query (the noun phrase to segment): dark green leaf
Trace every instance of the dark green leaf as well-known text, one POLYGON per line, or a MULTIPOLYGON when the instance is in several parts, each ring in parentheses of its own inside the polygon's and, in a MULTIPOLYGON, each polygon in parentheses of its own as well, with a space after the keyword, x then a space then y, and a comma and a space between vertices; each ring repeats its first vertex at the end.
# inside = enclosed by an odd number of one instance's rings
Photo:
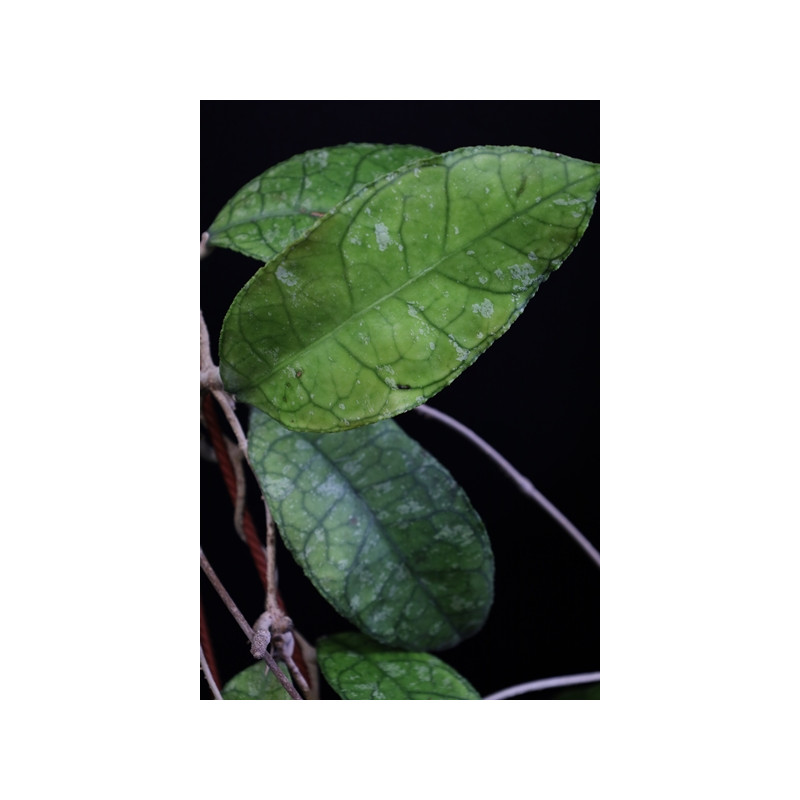
POLYGON ((552 698, 556 700, 600 700, 600 682, 570 687, 559 692, 552 698))
POLYGON ((432 155, 432 151, 417 146, 364 144, 349 144, 300 154, 271 168, 239 190, 225 206, 209 228, 209 244, 234 250, 262 261, 267 261, 297 239, 323 215, 348 196, 379 177, 420 158, 432 155))
POLYGON ((284 542, 317 589, 337 611, 370 636, 384 643, 419 651, 450 647, 479 630, 486 618, 493 598, 493 556, 484 525, 448 471, 391 421, 329 435, 298 434, 288 430, 254 408, 250 418, 249 456, 284 542))
MULTIPOLYGON (((266 676, 264 662, 260 661, 243 670, 226 683, 222 691, 223 699, 228 700, 288 700, 292 699, 282 686, 271 670, 266 676)), ((279 664, 281 671, 289 678, 288 670, 285 665, 279 664)))
POLYGON ((599 165, 528 148, 480 146, 418 161, 376 181, 349 198, 301 239, 260 269, 235 298, 223 325, 220 344, 220 369, 225 388, 295 430, 336 431, 390 417, 422 403, 450 383, 511 325, 547 276, 571 253, 589 223, 599 184, 599 165))
POLYGON ((466 679, 438 658, 427 653, 392 650, 360 634, 344 633, 323 638, 318 643, 317 657, 320 668, 329 685, 344 699, 353 700, 383 699, 388 700, 437 700, 480 699, 479 695, 466 679))

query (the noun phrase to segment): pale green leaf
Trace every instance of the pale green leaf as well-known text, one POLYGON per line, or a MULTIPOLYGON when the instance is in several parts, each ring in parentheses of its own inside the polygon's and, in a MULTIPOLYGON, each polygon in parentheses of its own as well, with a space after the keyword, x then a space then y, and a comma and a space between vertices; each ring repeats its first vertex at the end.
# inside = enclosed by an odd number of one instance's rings
POLYGON ((466 496, 447 470, 390 420, 336 434, 300 434, 288 430, 255 408, 250 416, 249 457, 285 544, 317 589, 337 611, 364 632, 383 643, 415 650, 434 650, 452 646, 478 631, 487 617, 493 597, 494 560, 485 527, 466 496))
POLYGON ((419 161, 382 178, 347 199, 296 242, 261 268, 237 295, 224 321, 220 344, 220 371, 226 389, 295 430, 336 431, 390 417, 420 404, 449 384, 513 323, 543 281, 571 252, 589 224, 599 184, 599 165, 521 146, 466 148, 419 161))
POLYGON ((428 653, 392 650, 358 633, 343 633, 323 638, 317 644, 318 662, 323 675, 329 684, 342 698, 350 700, 441 700, 480 699, 479 695, 466 679, 438 658, 428 653))
MULTIPOLYGON (((288 700, 292 699, 280 683, 271 670, 265 676, 265 665, 264 661, 259 661, 236 675, 226 683, 222 691, 223 699, 228 700, 288 700)), ((289 678, 288 669, 284 664, 278 665, 284 674, 289 678)))
POLYGON ((348 144, 299 154, 269 169, 239 190, 220 212, 209 229, 209 244, 234 250, 262 261, 267 261, 297 239, 323 215, 348 196, 379 177, 417 159, 434 154, 426 148, 404 145, 348 144))

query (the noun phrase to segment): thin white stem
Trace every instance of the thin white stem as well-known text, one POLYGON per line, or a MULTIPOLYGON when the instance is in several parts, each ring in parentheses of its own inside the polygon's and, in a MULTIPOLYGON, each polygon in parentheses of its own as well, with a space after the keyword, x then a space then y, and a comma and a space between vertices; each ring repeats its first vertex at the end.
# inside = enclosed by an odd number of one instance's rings
POLYGON ((235 413, 235 402, 232 396, 224 390, 219 374, 219 370, 213 361, 210 350, 210 340, 208 331, 201 309, 200 316, 200 372, 201 388, 205 389, 211 393, 217 401, 234 433, 242 454, 247 458, 247 441, 242 427, 235 413))
POLYGON ((249 642, 252 642, 253 636, 253 630, 241 612, 215 572, 201 548, 200 551, 200 559, 201 567, 206 576, 212 584, 223 602, 247 638, 249 642))
POLYGON ((532 692, 553 688, 559 688, 577 684, 598 682, 600 678, 600 672, 594 672, 567 676, 563 676, 539 680, 517 685, 486 696, 483 700, 501 700, 532 692))
POLYGON ((209 236, 209 232, 205 232, 201 235, 200 250, 200 260, 208 256, 214 247, 208 244, 209 236))
POLYGON ((242 465, 243 457, 240 447, 229 440, 227 436, 222 436, 232 466, 236 482, 236 497, 234 507, 234 526, 237 533, 242 541, 246 541, 246 536, 244 530, 244 518, 246 499, 246 480, 244 468, 242 465))
POLYGON ((568 533, 599 567, 600 563, 600 554, 588 540, 566 516, 561 512, 523 475, 495 449, 468 427, 452 417, 436 409, 426 405, 415 408, 417 412, 437 420, 459 432, 491 458, 519 488, 523 492, 538 504, 568 533))
POLYGON ((210 689, 216 700, 222 700, 224 699, 221 694, 207 662, 202 646, 200 647, 200 653, 201 668, 203 671, 210 689))
MULTIPOLYGON (((236 606, 234 601, 221 582, 205 556, 201 547, 200 554, 201 567, 209 579, 226 606, 247 637, 251 644, 254 638, 254 631, 236 606)), ((259 657, 264 660, 269 668, 274 672, 276 677, 286 691, 293 699, 302 700, 302 698, 292 684, 280 670, 272 656, 269 652, 264 652, 259 657)))
POLYGON ((266 602, 265 606, 266 611, 276 616, 286 616, 280 609, 277 598, 276 540, 276 533, 275 524, 265 497, 264 502, 266 517, 266 602))

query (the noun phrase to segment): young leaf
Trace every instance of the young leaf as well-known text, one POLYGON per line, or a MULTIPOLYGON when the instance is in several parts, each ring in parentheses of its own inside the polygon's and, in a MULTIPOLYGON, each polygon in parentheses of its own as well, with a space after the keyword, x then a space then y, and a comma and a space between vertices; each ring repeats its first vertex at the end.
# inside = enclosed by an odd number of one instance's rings
POLYGON ((225 206, 209 228, 209 244, 234 250, 262 261, 267 261, 297 239, 323 215, 349 195, 379 177, 420 158, 432 155, 432 151, 422 147, 401 145, 349 144, 300 154, 271 168, 239 190, 225 206))
POLYGON ((220 342, 220 370, 225 388, 295 430, 336 431, 390 417, 422 403, 449 384, 512 324, 549 273, 559 267, 581 238, 590 220, 599 184, 599 165, 537 150, 518 147, 476 147, 424 159, 377 180, 349 198, 296 242, 260 269, 238 294, 225 317, 220 342))
POLYGON ((251 414, 248 441, 249 456, 285 544, 319 592, 335 609, 365 633, 383 643, 415 650, 431 650, 451 647, 479 630, 488 615, 493 596, 494 561, 485 527, 466 496, 447 470, 391 421, 330 435, 299 434, 288 430, 255 408, 251 414))
MULTIPOLYGON (((264 661, 259 661, 239 673, 226 683, 222 691, 223 699, 228 700, 288 700, 292 699, 280 683, 271 670, 266 676, 264 661)), ((288 668, 281 663, 279 666, 286 676, 289 677, 288 668)))
POLYGON ((344 633, 321 638, 317 644, 318 663, 327 682, 343 699, 352 700, 435 700, 480 699, 479 695, 466 679, 438 658, 427 653, 391 650, 358 633, 344 633))

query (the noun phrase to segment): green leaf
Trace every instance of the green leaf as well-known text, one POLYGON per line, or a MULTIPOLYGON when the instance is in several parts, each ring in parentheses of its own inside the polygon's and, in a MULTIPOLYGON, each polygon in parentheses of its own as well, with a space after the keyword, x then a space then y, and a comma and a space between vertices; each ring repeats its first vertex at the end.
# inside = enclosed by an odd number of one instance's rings
POLYGON ((487 617, 493 597, 494 560, 485 527, 463 491, 446 469, 391 421, 336 434, 318 435, 292 433, 261 412, 252 410, 248 440, 249 457, 286 546, 319 592, 337 611, 365 633, 383 643, 417 651, 449 648, 479 630, 487 617))
POLYGON ((600 700, 600 682, 593 683, 572 687, 562 690, 553 697, 554 700, 600 700))
MULTIPOLYGON (((264 661, 259 661, 239 673, 226 683, 222 691, 223 699, 228 700, 288 700, 292 699, 280 683, 271 670, 266 676, 264 661)), ((288 670, 284 664, 278 664, 288 679, 288 670)))
POLYGON ((417 146, 365 144, 350 144, 303 153, 271 168, 239 190, 225 206, 209 228, 209 244, 234 250, 262 261, 267 261, 297 239, 323 215, 348 196, 379 177, 420 158, 432 155, 432 151, 417 146))
POLYGON ((382 178, 347 199, 301 239, 261 268, 237 295, 225 318, 220 339, 220 366, 223 383, 229 391, 295 430, 334 431, 387 418, 419 405, 450 383, 513 323, 542 282, 571 252, 588 226, 599 185, 599 165, 528 148, 478 146, 419 161, 382 178))
POLYGON ((350 700, 384 699, 389 700, 435 700, 480 699, 479 695, 466 679, 435 656, 425 653, 391 650, 360 634, 354 633, 343 633, 323 638, 317 643, 318 664, 327 682, 342 698, 350 700))

